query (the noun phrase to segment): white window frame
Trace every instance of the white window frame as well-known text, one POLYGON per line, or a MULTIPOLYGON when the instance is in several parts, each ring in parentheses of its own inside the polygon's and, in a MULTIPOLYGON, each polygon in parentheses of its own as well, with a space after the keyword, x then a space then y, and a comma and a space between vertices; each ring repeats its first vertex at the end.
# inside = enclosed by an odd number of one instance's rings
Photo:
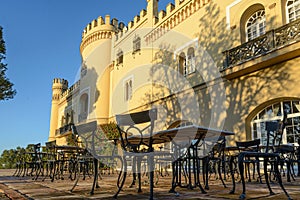
POLYGON ((246 41, 249 41, 262 35, 266 33, 266 19, 265 12, 264 8, 253 13, 248 19, 245 24, 246 41), (249 33, 252 35, 249 38, 249 33), (252 31, 250 32, 248 31, 252 31))
MULTIPOLYGON (((261 127, 261 123, 264 122, 271 121, 282 120, 283 116, 278 116, 270 115, 266 117, 268 118, 259 118, 259 114, 264 110, 269 107, 279 103, 280 105, 281 112, 283 115, 283 110, 284 108, 283 103, 286 102, 290 102, 292 103, 296 101, 290 100, 284 100, 267 106, 263 109, 258 112, 252 120, 251 123, 251 135, 252 139, 260 138, 261 139, 261 143, 263 144, 263 140, 267 138, 263 138, 263 134, 262 136, 263 131, 263 127, 261 127), (254 133, 253 126, 255 122, 257 129, 257 137, 254 137, 254 133)), ((300 117, 300 112, 296 112, 298 113, 291 113, 287 115, 288 119, 290 119, 296 117, 300 117)), ((287 143, 288 137, 286 130, 285 129, 282 138, 282 143, 285 144, 287 143)), ((295 126, 296 125, 288 125, 287 127, 293 128, 294 131, 295 126)))
POLYGON ((286 15, 287 23, 289 23, 296 20, 296 19, 300 18, 300 0, 288 0, 286 3, 286 15), (293 17, 290 17, 290 14, 293 14, 293 17), (298 10, 298 14, 297 16, 297 12, 298 10), (289 5, 287 4, 292 3, 289 5))

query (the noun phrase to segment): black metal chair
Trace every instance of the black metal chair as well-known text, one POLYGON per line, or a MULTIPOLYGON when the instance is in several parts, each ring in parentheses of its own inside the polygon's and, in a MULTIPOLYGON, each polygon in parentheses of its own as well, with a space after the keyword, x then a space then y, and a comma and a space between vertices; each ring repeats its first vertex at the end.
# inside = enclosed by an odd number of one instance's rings
POLYGON ((57 160, 56 161, 57 155, 55 150, 56 140, 48 142, 45 143, 46 147, 45 152, 46 150, 45 159, 43 160, 44 164, 43 165, 45 166, 46 174, 44 175, 43 182, 48 176, 52 181, 54 180, 55 172, 55 168, 57 160))
POLYGON ((81 141, 82 145, 85 150, 78 155, 74 164, 74 168, 75 168, 74 172, 77 173, 75 182, 71 190, 72 191, 74 190, 79 180, 79 176, 82 174, 84 178, 91 170, 93 167, 94 178, 92 188, 90 194, 94 194, 94 190, 99 187, 98 179, 101 175, 98 168, 102 165, 107 165, 111 171, 113 167, 116 167, 116 159, 122 160, 120 156, 119 157, 116 151, 117 149, 117 139, 111 140, 107 138, 103 135, 105 131, 101 127, 97 125, 97 121, 93 121, 78 125, 72 127, 73 134, 76 135, 77 141, 81 141))
POLYGON ((87 140, 87 135, 92 136, 96 135, 97 127, 97 121, 94 121, 86 123, 75 126, 74 124, 72 127, 72 132, 75 137, 75 140, 78 147, 82 147, 83 151, 78 152, 75 158, 71 163, 72 167, 70 174, 71 173, 72 173, 75 180, 73 187, 71 188, 71 192, 73 192, 78 183, 79 180, 82 174, 84 180, 86 176, 87 175, 88 175, 91 169, 92 168, 94 169, 94 179, 91 191, 90 193, 93 194, 94 192, 95 187, 99 187, 98 182, 98 161, 91 153, 92 149, 86 149, 91 146, 95 149, 95 143, 87 140), (82 146, 78 145, 83 142, 82 146), (93 167, 90 166, 92 166, 93 163, 93 167))
MULTIPOLYGON (((274 193, 271 188, 270 186, 269 177, 268 166, 270 163, 273 168, 273 172, 279 185, 284 192, 288 198, 289 200, 292 199, 287 192, 284 187, 282 181, 281 175, 279 170, 280 158, 280 154, 276 152, 273 151, 274 142, 279 140, 276 139, 278 135, 276 132, 282 133, 285 127, 284 124, 277 121, 274 121, 270 122, 266 122, 267 142, 264 151, 258 152, 248 151, 244 151, 238 154, 238 165, 240 173, 241 180, 243 188, 242 193, 240 196, 240 199, 245 199, 246 197, 246 190, 244 174, 244 163, 248 161, 250 159, 248 158, 253 158, 257 159, 262 158, 263 160, 264 172, 265 180, 269 190, 270 194, 270 195, 274 195, 274 193)), ((283 121, 285 121, 286 115, 284 115, 284 117, 283 121)))
MULTIPOLYGON (((246 179, 248 176, 248 182, 251 182, 251 175, 250 171, 251 165, 252 164, 253 173, 252 174, 252 178, 255 179, 255 171, 257 170, 258 175, 257 179, 259 179, 259 182, 262 183, 260 171, 260 161, 258 157, 245 157, 244 163, 246 167, 245 173, 246 175, 246 179)), ((251 152, 258 152, 260 151, 260 147, 259 147, 261 142, 260 139, 253 139, 255 140, 243 141, 236 141, 236 145, 240 154, 242 152, 244 151, 251 152)))
POLYGON ((223 179, 222 174, 222 169, 226 174, 226 163, 224 150, 226 146, 226 141, 224 136, 219 136, 217 140, 212 144, 213 146, 207 157, 208 161, 205 166, 206 167, 205 174, 206 174, 205 181, 205 189, 209 189, 208 182, 208 174, 215 173, 217 176, 221 181, 225 189, 227 187, 223 179))
POLYGON ((117 181, 118 190, 114 196, 116 198, 122 189, 124 185, 126 179, 127 173, 127 162, 133 161, 133 181, 131 185, 135 185, 135 178, 137 174, 139 183, 138 188, 138 192, 142 192, 141 187, 141 163, 144 157, 148 158, 147 159, 148 170, 149 176, 150 192, 149 199, 153 199, 154 177, 154 156, 161 156, 165 153, 161 153, 158 151, 154 151, 153 146, 153 141, 152 136, 154 127, 154 123, 157 118, 157 109, 151 109, 145 111, 127 114, 120 115, 116 115, 116 119, 119 132, 121 148, 123 150, 121 170, 118 177, 118 183, 117 181), (134 137, 136 139, 129 139, 134 137))

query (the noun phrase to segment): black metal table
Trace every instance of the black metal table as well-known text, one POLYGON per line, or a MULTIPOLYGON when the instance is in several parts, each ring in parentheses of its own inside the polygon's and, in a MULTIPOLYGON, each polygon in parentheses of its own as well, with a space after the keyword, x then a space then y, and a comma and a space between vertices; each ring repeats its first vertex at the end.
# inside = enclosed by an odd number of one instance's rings
MULTIPOLYGON (((199 187, 204 194, 205 192, 200 183, 199 174, 200 173, 199 166, 197 166, 198 161, 197 154, 192 153, 190 150, 202 140, 205 138, 215 138, 219 136, 229 136, 234 135, 234 132, 221 130, 194 125, 189 126, 181 127, 155 132, 150 138, 150 135, 143 135, 143 142, 147 143, 147 140, 152 140, 153 145, 171 142, 174 144, 175 149, 174 153, 175 158, 172 163, 173 176, 172 179, 172 186, 169 192, 175 192, 175 188, 178 186, 192 189, 195 187, 199 187), (184 160, 188 165, 188 185, 182 185, 180 176, 181 171, 181 164, 179 163, 184 160), (187 148, 187 152, 181 155, 179 152, 183 148, 187 148), (194 180, 192 178, 192 172, 194 176, 194 180), (194 185, 192 182, 194 181, 194 185)), ((135 143, 135 141, 137 145, 142 139, 138 136, 131 136, 127 138, 131 143, 135 143)), ((154 184, 150 182, 150 187, 154 184)))

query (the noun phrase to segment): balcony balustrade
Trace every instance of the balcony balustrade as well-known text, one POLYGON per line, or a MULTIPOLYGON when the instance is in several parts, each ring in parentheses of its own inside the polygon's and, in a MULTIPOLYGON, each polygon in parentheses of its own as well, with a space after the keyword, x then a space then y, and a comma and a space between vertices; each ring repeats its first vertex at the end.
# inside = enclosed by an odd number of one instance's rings
POLYGON ((223 67, 221 70, 222 71, 226 69, 245 62, 256 58, 269 53, 273 51, 291 44, 300 41, 300 19, 299 19, 276 29, 269 31, 265 34, 258 37, 241 45, 231 49, 222 53, 225 55, 225 59, 223 67))
POLYGON ((60 135, 65 133, 71 131, 72 129, 73 124, 71 123, 66 125, 65 125, 56 130, 56 135, 60 135))

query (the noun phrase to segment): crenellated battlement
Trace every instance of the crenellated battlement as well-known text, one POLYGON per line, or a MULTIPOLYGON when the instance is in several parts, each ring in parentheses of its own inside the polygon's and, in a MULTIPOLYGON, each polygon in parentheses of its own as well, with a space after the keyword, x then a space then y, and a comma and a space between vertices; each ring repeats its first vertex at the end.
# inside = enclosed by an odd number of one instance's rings
POLYGON ((62 93, 60 97, 62 99, 66 97, 68 97, 68 96, 73 94, 73 90, 74 92, 78 87, 79 89, 80 84, 80 80, 75 83, 69 88, 62 93))
POLYGON ((53 81, 53 85, 56 84, 68 85, 68 81, 64 79, 58 78, 54 78, 53 81))
POLYGON ((102 16, 101 16, 89 23, 84 29, 82 33, 82 41, 80 46, 80 50, 81 52, 90 44, 96 41, 98 41, 102 39, 111 39, 114 33, 118 31, 119 27, 118 20, 114 18, 111 21, 110 15, 106 15, 104 20, 102 16))
POLYGON ((52 88, 52 100, 58 100, 60 99, 60 95, 65 91, 68 89, 68 81, 64 79, 56 78, 53 79, 52 88))
POLYGON ((176 4, 169 3, 166 8, 166 12, 165 10, 160 11, 158 16, 154 20, 154 25, 153 29, 150 33, 145 36, 146 43, 148 44, 156 40, 166 33, 170 30, 174 28, 195 13, 200 9, 210 2, 212 0, 175 0, 176 4))
POLYGON ((148 3, 147 10, 143 9, 140 11, 139 15, 136 15, 132 20, 128 22, 127 26, 122 22, 119 23, 117 19, 113 18, 111 21, 110 15, 106 15, 105 18, 100 16, 96 19, 89 23, 85 28, 82 34, 82 41, 80 47, 81 54, 85 48, 91 44, 97 41, 107 39, 112 39, 115 35, 115 41, 117 42, 128 35, 129 33, 138 28, 144 23, 149 23, 146 26, 153 28, 153 29, 145 38, 146 43, 152 42, 156 40, 170 30, 174 28, 192 15, 212 0, 175 0, 175 5, 171 3, 168 4, 165 9, 158 12, 158 5, 157 7, 158 0, 147 0, 148 3))
MULTIPOLYGON (((116 34, 116 41, 118 41, 126 36, 129 31, 135 29, 139 27, 139 25, 146 20, 153 20, 148 22, 153 26, 153 31, 146 36, 146 43, 156 40, 171 29, 172 29, 196 12, 205 5, 211 1, 209 0, 175 0, 175 6, 173 3, 169 3, 164 10, 157 11, 158 15, 152 15, 153 19, 149 19, 150 15, 148 15, 149 11, 145 10, 141 10, 140 15, 135 16, 133 21, 130 21, 127 26, 117 29, 119 30, 116 34)), ((148 5, 152 1, 156 0, 148 0, 148 5)))

